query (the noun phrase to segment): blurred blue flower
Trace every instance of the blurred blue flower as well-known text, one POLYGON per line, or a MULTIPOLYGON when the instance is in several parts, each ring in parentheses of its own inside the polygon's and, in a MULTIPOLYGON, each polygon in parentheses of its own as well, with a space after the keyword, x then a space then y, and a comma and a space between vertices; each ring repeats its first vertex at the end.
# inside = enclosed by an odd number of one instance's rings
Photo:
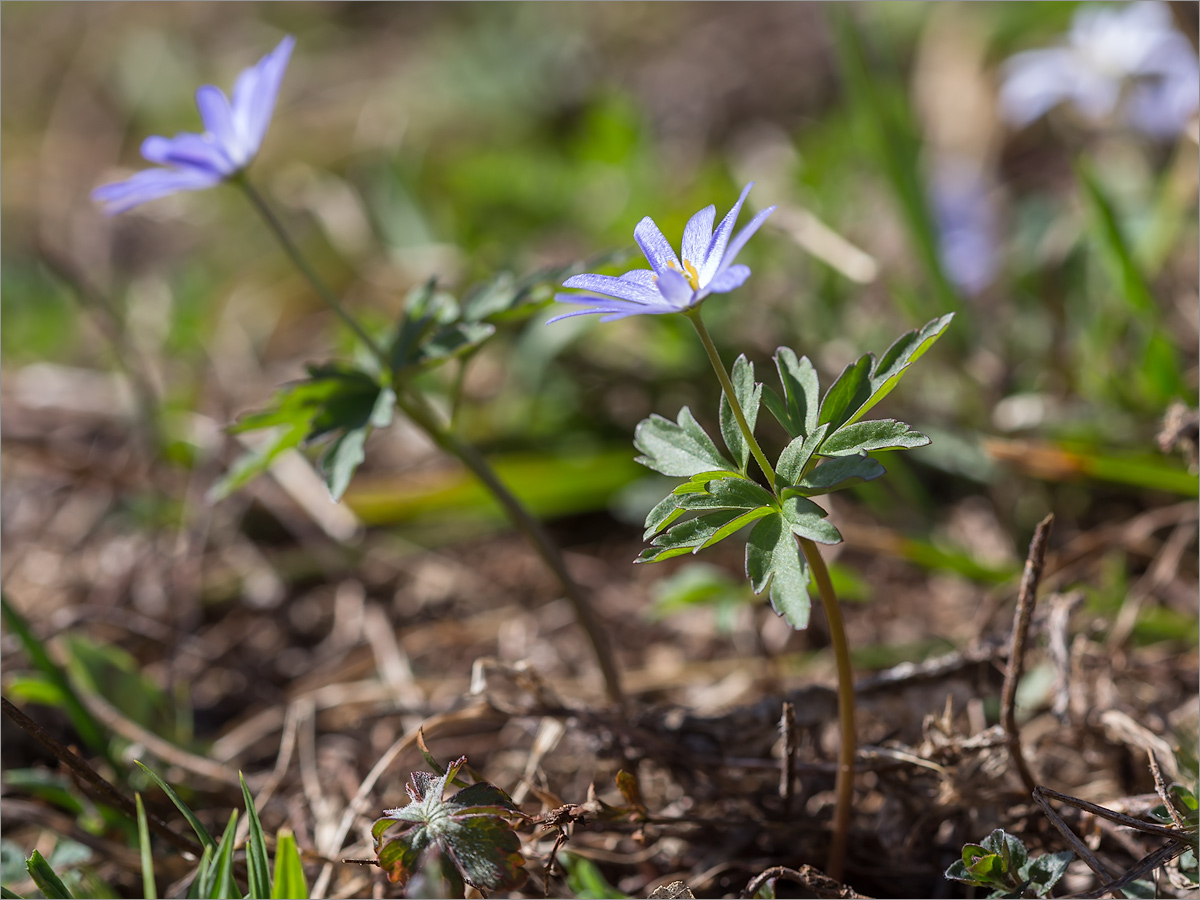
POLYGON ((955 286, 970 296, 977 295, 992 283, 997 273, 999 260, 998 217, 995 202, 985 175, 978 165, 969 160, 948 156, 938 160, 933 167, 929 188, 932 209, 938 232, 939 252, 946 275, 955 286))
POLYGON ((241 72, 234 85, 231 102, 219 88, 207 84, 196 91, 196 103, 206 130, 203 134, 183 133, 171 138, 152 136, 143 141, 141 151, 145 160, 163 167, 144 170, 123 181, 102 186, 93 191, 91 198, 104 205, 104 212, 110 215, 126 211, 145 202, 182 191, 199 190, 213 186, 241 171, 251 162, 259 150, 268 128, 281 82, 295 42, 294 37, 286 36, 277 47, 254 66, 241 72))
POLYGON ((1143 132, 1156 137, 1169 137, 1180 134, 1200 105, 1200 64, 1188 39, 1174 27, 1168 7, 1157 0, 1148 0, 1123 6, 1081 7, 1077 12, 1064 45, 1018 53, 1005 63, 999 98, 1002 114, 1017 127, 1025 126, 1061 102, 1068 102, 1085 118, 1096 123, 1111 117, 1120 106, 1124 121, 1143 132), (1122 92, 1127 82, 1131 85, 1122 104, 1122 92))
POLYGON ((730 239, 743 203, 753 185, 753 181, 745 186, 738 200, 713 233, 716 207, 711 205, 693 215, 685 227, 682 240, 682 263, 651 217, 644 217, 635 228, 634 235, 652 269, 635 269, 618 277, 593 274, 576 275, 564 282, 564 287, 593 292, 588 294, 556 294, 557 302, 582 304, 585 308, 554 317, 548 323, 578 315, 603 314, 605 322, 636 315, 683 312, 697 305, 711 293, 729 292, 742 285, 751 273, 747 265, 734 265, 734 260, 746 243, 774 210, 774 205, 762 210, 737 235, 730 239))

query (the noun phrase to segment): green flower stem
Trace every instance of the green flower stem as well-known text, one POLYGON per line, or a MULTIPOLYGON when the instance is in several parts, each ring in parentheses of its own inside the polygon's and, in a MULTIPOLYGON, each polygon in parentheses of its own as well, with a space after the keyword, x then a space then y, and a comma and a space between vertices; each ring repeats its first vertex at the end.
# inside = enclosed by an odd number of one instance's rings
POLYGON ((775 473, 753 434, 738 400, 733 385, 702 319, 698 306, 683 313, 692 323, 704 347, 738 424, 758 465, 767 479, 769 489, 774 491, 775 481, 775 473))
POLYGON ((586 595, 570 574, 557 546, 541 524, 506 487, 478 450, 441 426, 435 413, 420 396, 403 397, 397 393, 397 405, 409 419, 422 428, 441 449, 457 458, 473 472, 503 506, 511 521, 525 536, 544 562, 557 578, 591 644, 604 678, 607 694, 612 702, 623 706, 625 701, 614 656, 606 635, 586 595))
MULTIPOLYGON (((396 405, 442 449, 457 458, 474 473, 504 508, 510 520, 524 535, 557 578, 592 646, 603 674, 607 694, 613 702, 624 706, 624 697, 614 656, 606 636, 586 596, 567 570, 559 550, 540 523, 506 487, 480 453, 441 425, 436 414, 420 396, 402 397, 398 388, 396 405)), ((243 190, 297 268, 324 301, 371 351, 386 371, 392 369, 388 356, 323 283, 301 253, 282 224, 262 197, 243 175, 234 179, 243 190)))
POLYGON ((291 260, 309 282, 319 296, 380 362, 386 368, 390 367, 387 356, 383 350, 324 284, 301 253, 284 227, 264 198, 242 172, 232 179, 244 191, 251 203, 275 236, 291 260))
MULTIPOLYGON (((830 629, 837 669, 839 718, 841 736, 836 783, 836 802, 831 843, 826 872, 831 877, 840 882, 843 875, 853 793, 854 763, 857 743, 854 718, 854 684, 848 643, 838 601, 827 569, 815 543, 805 538, 799 538, 799 543, 814 577, 830 629)), ((758 465, 767 478, 771 491, 775 490, 775 474, 749 426, 732 384, 697 308, 684 313, 693 324, 706 351, 736 420, 758 465)))
POLYGON ((837 668, 839 723, 841 735, 836 782, 836 802, 831 843, 825 873, 838 882, 842 881, 851 813, 856 745, 854 685, 849 646, 839 605, 828 571, 817 546, 809 539, 799 537, 799 543, 814 577, 830 630, 837 668))

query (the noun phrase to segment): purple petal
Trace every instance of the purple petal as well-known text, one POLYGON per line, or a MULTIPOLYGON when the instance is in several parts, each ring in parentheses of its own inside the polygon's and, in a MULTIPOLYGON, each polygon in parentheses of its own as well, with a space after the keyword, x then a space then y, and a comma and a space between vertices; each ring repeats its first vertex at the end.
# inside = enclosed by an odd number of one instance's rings
POLYGON ((682 258, 689 262, 698 269, 703 266, 712 236, 712 230, 715 217, 715 206, 711 205, 694 214, 686 225, 683 233, 681 250, 682 258))
POLYGON ((725 250, 720 266, 714 280, 724 271, 730 267, 746 243, 774 211, 777 206, 772 206, 760 211, 734 239, 725 250))
POLYGON ((250 157, 240 139, 235 127, 229 102, 223 91, 214 86, 206 85, 199 88, 196 93, 196 103, 201 115, 202 120, 213 144, 221 150, 235 169, 240 169, 247 163, 250 157))
MULTIPOLYGON (((583 295, 557 294, 554 299, 559 302, 585 305, 587 308, 576 310, 553 317, 545 324, 549 324, 563 319, 581 315, 602 314, 615 318, 622 318, 635 315, 675 312, 659 297, 654 304, 645 304, 604 297, 595 297, 583 295)), ((601 321, 610 321, 612 318, 606 318, 601 321)))
POLYGON ((148 201, 179 192, 204 189, 219 183, 223 179, 219 175, 195 168, 181 169, 152 168, 137 173, 127 180, 102 186, 92 191, 92 199, 104 205, 104 212, 109 215, 121 213, 148 201))
POLYGON ((654 287, 639 283, 636 280, 596 274, 579 274, 564 281, 564 287, 585 290, 634 302, 645 303, 652 303, 661 296, 654 287))
POLYGON ((231 174, 235 169, 226 154, 212 141, 203 136, 190 133, 182 133, 173 138, 154 136, 148 137, 141 146, 142 155, 148 161, 159 165, 201 170, 223 178, 231 174))
POLYGON ((741 286, 752 273, 746 265, 732 265, 719 272, 705 288, 705 293, 715 292, 722 293, 731 291, 741 286))
POLYGON ((999 92, 999 106, 1004 118, 1018 128, 1024 127, 1070 96, 1079 68, 1072 54, 1062 48, 1023 51, 1010 58, 1004 65, 1003 83, 999 92))
POLYGON ((674 269, 666 269, 658 275, 657 287, 662 296, 671 307, 673 311, 680 311, 691 306, 695 298, 695 292, 690 283, 684 275, 674 269))
POLYGON ((242 72, 235 84, 232 107, 234 122, 251 157, 257 153, 267 132, 277 99, 278 92, 295 44, 295 38, 289 35, 282 39, 276 48, 253 67, 242 72))
POLYGON ((742 206, 755 182, 750 182, 743 189, 737 202, 721 222, 712 238, 704 257, 703 265, 698 271, 700 285, 707 284, 717 272, 725 253, 725 249, 731 235, 742 206))
POLYGON ((635 269, 627 272, 620 276, 621 279, 651 288, 657 291, 656 282, 657 277, 653 271, 648 269, 635 269))
POLYGON ((636 225, 634 234, 635 238, 655 273, 661 277, 665 271, 681 270, 679 261, 673 249, 658 227, 650 217, 645 217, 636 225))

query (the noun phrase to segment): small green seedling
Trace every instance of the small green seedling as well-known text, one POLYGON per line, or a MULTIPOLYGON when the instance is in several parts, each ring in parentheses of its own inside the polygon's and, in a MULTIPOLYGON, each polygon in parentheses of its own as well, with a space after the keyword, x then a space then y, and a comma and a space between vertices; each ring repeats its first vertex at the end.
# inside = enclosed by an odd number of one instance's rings
POLYGON ((954 862, 945 872, 944 877, 993 891, 987 896, 994 898, 1046 897, 1065 872, 1074 855, 1069 850, 1030 858, 1024 843, 1017 837, 997 828, 980 843, 964 845, 961 859, 954 862))

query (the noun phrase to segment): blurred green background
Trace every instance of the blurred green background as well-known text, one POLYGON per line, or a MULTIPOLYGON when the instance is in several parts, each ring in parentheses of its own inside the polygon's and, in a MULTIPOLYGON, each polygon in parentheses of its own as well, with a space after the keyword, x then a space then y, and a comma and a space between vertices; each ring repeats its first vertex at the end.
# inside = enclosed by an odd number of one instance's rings
MULTIPOLYGON (((252 4, 5 4, 3 8, 3 383, 18 404, 107 403, 130 416, 129 383, 155 398, 153 440, 164 465, 214 478, 236 449, 220 430, 314 360, 346 352, 348 338, 294 274, 237 192, 226 188, 165 199, 109 220, 88 199, 90 189, 141 167, 137 149, 144 136, 200 129, 191 94, 203 82, 224 87, 289 32, 299 39, 262 154, 251 169, 321 271, 360 316, 382 328, 397 317, 406 294, 432 276, 457 295, 505 270, 518 275, 630 245, 635 222, 650 214, 674 242, 694 210, 713 202, 723 214, 747 180, 757 181, 748 206, 781 205, 741 258, 755 273, 743 290, 708 301, 706 318, 728 360, 746 351, 764 377, 779 344, 812 356, 826 384, 853 358, 950 309, 959 314, 948 336, 881 409, 932 435, 932 447, 888 462, 892 477, 855 493, 871 520, 924 541, 925 564, 985 579, 1012 571, 1034 522, 1053 509, 1067 534, 1198 493, 1183 457, 1160 451, 1155 438, 1172 400, 1195 406, 1197 383, 1196 129, 1153 140, 1117 121, 1091 122, 1062 107, 1021 130, 1005 125, 995 107, 1003 61, 1014 53, 1060 40, 1076 10, 1071 3, 879 4, 670 3, 252 4), (1006 538, 990 560, 953 519, 967 500, 1006 538)), ((690 404, 705 422, 715 420, 717 394, 700 347, 678 317, 649 317, 605 325, 579 318, 544 328, 547 310, 510 320, 463 374, 449 366, 429 377, 434 392, 463 377, 462 431, 488 452, 515 489, 546 515, 602 515, 630 533, 654 491, 632 459, 631 429, 644 416, 690 404)), ((401 425, 374 437, 347 503, 369 524, 413 523, 431 541, 430 518, 488 517, 486 500, 401 425)), ((783 433, 764 433, 768 453, 782 446, 783 433)))

